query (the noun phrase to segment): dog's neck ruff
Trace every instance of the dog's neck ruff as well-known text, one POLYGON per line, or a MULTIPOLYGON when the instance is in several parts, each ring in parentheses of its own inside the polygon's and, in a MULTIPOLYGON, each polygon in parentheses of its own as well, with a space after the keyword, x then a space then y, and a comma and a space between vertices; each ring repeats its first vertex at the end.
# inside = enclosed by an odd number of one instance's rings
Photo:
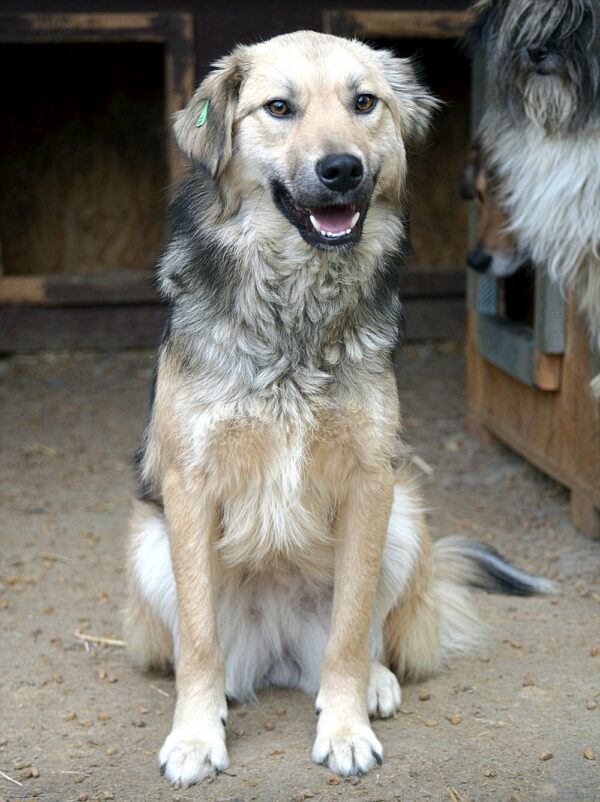
MULTIPOLYGON (((189 199, 175 209, 175 231, 163 258, 160 273, 161 289, 173 306, 171 337, 178 337, 186 346, 187 359, 203 377, 202 391, 229 401, 250 394, 303 403, 308 397, 325 396, 334 379, 350 387, 357 371, 375 374, 389 369, 391 352, 397 341, 400 315, 397 285, 397 259, 393 257, 404 234, 404 222, 381 202, 373 204, 360 243, 352 248, 328 252, 309 246, 273 205, 257 212, 256 203, 250 203, 229 220, 215 226, 197 222, 205 217, 197 207, 190 209, 189 199), (256 214, 263 214, 263 228, 256 227, 256 214)), ((201 192, 195 197, 206 204, 201 192)))

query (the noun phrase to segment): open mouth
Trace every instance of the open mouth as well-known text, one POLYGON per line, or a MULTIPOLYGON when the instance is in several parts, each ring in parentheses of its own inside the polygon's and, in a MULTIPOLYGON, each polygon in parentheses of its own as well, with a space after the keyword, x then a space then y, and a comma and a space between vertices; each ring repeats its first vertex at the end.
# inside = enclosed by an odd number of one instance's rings
POLYGON ((300 206, 295 202, 290 194, 281 184, 274 183, 274 199, 277 206, 287 219, 296 227, 303 238, 311 245, 324 249, 334 249, 355 244, 360 238, 367 205, 350 204, 307 207, 300 206))

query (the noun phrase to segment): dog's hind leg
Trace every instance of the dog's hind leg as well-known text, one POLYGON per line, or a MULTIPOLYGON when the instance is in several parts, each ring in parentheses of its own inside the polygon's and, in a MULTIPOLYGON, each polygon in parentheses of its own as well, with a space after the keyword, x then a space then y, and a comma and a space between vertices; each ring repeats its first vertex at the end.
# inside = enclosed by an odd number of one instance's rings
POLYGON ((426 539, 419 554, 409 585, 396 605, 387 616, 384 633, 386 660, 399 679, 418 680, 426 677, 438 670, 446 659, 452 655, 470 652, 482 642, 486 630, 476 611, 469 588, 480 588, 489 592, 513 595, 530 595, 556 592, 553 582, 528 574, 513 566, 487 544, 461 537, 446 537, 429 546, 426 539))
POLYGON ((172 620, 173 616, 174 582, 171 569, 166 529, 163 517, 155 505, 136 501, 131 524, 131 534, 128 553, 128 596, 124 614, 124 632, 127 648, 135 664, 145 671, 164 673, 171 669, 173 658, 172 620))

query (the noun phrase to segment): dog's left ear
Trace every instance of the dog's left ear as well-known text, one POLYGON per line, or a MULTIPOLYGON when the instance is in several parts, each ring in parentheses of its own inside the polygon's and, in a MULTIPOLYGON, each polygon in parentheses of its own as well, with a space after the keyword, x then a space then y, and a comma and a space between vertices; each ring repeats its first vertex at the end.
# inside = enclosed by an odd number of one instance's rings
POLYGON ((433 113, 441 104, 418 79, 414 65, 410 59, 394 57, 390 51, 379 51, 383 59, 383 69, 392 90, 394 102, 391 107, 391 111, 403 140, 408 146, 421 144, 427 135, 433 113))
POLYGON ((216 62, 214 68, 202 82, 185 108, 175 114, 174 132, 177 143, 182 152, 192 160, 204 166, 213 179, 221 175, 231 157, 233 126, 240 88, 247 68, 246 48, 240 45, 229 55, 216 62))

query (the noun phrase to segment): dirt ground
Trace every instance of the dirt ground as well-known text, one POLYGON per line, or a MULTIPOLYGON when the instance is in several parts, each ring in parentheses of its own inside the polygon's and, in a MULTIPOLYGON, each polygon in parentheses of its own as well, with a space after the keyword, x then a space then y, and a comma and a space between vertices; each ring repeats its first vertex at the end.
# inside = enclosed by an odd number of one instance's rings
POLYGON ((396 719, 374 723, 387 754, 383 767, 366 777, 341 780, 309 759, 315 723, 312 700, 297 692, 274 690, 260 694, 259 706, 233 706, 227 732, 232 769, 225 774, 186 790, 174 790, 159 776, 156 753, 168 731, 175 699, 173 677, 146 677, 133 670, 122 647, 97 645, 80 636, 121 639, 120 610, 124 601, 123 554, 131 479, 129 462, 141 432, 147 408, 152 359, 151 352, 45 354, 13 357, 0 363, 0 444, 1 548, 0 621, 2 640, 0 659, 0 800, 159 802, 274 800, 433 800, 441 802, 600 801, 600 625, 599 542, 590 541, 569 523, 567 492, 500 445, 481 446, 464 431, 464 363, 459 344, 409 344, 399 359, 406 435, 418 454, 433 534, 461 533, 485 539, 522 567, 558 579, 562 592, 557 598, 519 599, 479 594, 479 608, 490 625, 489 640, 475 656, 453 660, 436 678, 403 689, 403 707, 396 719))

